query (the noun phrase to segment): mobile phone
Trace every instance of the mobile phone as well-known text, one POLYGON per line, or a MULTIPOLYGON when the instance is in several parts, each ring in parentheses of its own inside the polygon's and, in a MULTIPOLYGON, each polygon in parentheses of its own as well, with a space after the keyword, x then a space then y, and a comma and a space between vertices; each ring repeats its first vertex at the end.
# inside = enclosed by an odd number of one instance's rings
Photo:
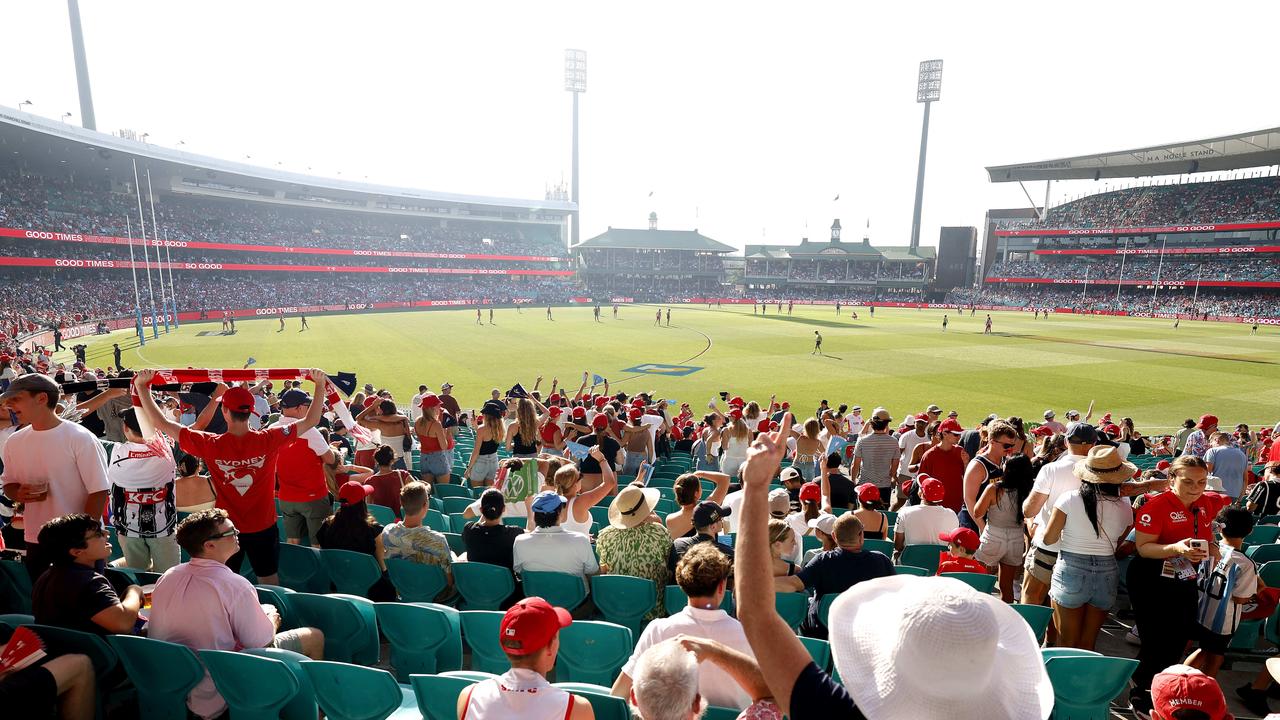
POLYGON ((1208 541, 1204 539, 1192 539, 1189 543, 1193 549, 1203 552, 1208 552, 1208 541))

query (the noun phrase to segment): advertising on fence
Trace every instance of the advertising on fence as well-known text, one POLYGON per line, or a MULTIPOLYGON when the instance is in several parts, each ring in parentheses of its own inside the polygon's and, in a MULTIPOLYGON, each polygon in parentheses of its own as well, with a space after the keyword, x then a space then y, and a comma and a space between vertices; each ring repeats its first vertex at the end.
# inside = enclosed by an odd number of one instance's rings
POLYGON ((1155 256, 1162 255, 1212 254, 1225 255, 1280 252, 1280 245, 1241 245, 1233 246, 1155 248, 1151 247, 1135 248, 1076 248, 1035 250, 1033 254, 1042 255, 1148 255, 1155 256))
POLYGON ((1029 229, 995 230, 996 237, 1031 237, 1076 236, 1141 235, 1176 233, 1201 233, 1258 230, 1263 230, 1280 228, 1280 221, 1263 222, 1196 224, 1168 226, 1062 229, 1029 229))
MULTIPOLYGON (((987 277, 984 282, 995 283, 1004 283, 1068 285, 1100 285, 1151 286, 1157 284, 1154 278, 1124 280, 1101 278, 1092 279, 1080 278, 1033 278, 1011 277, 987 277)), ((1158 284, 1162 287, 1174 288, 1199 286, 1204 287, 1233 287, 1280 288, 1280 281, 1179 280, 1175 281, 1161 280, 1158 284)))
MULTIPOLYGON (((575 273, 571 270, 506 269, 443 268, 423 267, 380 267, 333 265, 273 265, 230 263, 217 263, 151 262, 150 266, 162 269, 205 271, 211 270, 234 271, 372 273, 494 275, 570 276, 575 273)), ((57 268, 143 270, 149 265, 141 261, 56 258, 0 257, 0 266, 45 267, 57 268)))

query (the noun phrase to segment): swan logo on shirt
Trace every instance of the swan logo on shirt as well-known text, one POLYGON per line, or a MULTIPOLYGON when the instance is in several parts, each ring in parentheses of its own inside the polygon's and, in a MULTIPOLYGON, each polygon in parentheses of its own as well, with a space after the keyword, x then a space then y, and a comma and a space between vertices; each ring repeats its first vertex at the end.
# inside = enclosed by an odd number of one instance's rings
POLYGON ((214 462, 224 476, 227 483, 237 490, 241 496, 245 495, 252 486, 256 472, 265 465, 266 454, 246 459, 226 460, 218 459, 214 462))

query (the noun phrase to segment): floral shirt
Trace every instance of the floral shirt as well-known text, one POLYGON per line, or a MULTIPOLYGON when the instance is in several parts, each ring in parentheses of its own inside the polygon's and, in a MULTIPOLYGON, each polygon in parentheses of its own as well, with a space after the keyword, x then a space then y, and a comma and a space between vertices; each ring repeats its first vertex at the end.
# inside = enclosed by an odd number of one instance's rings
POLYGON ((401 521, 385 527, 381 534, 386 559, 403 558, 422 564, 437 565, 447 569, 451 566, 452 556, 446 539, 443 534, 426 526, 406 527, 401 521))
POLYGON ((630 529, 621 529, 610 526, 600 531, 596 546, 601 565, 607 565, 610 574, 633 576, 652 580, 657 585, 657 602, 655 608, 645 615, 646 619, 652 619, 660 616, 664 601, 664 589, 670 578, 667 566, 667 557, 673 543, 665 527, 656 523, 645 523, 630 529))

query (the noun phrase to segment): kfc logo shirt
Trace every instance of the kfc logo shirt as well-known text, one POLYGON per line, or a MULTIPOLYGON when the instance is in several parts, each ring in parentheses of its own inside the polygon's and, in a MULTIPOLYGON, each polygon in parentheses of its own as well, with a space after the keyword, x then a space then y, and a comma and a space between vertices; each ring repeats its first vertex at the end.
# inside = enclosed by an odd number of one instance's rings
POLYGON ((105 443, 109 456, 107 475, 110 485, 110 505, 112 525, 120 536, 145 538, 166 537, 174 532, 177 512, 174 489, 175 463, 169 438, 158 435, 144 444, 128 442, 120 443, 105 443))
POLYGON ((205 460, 217 495, 216 506, 225 510, 233 523, 243 533, 259 532, 273 526, 276 522, 275 499, 275 456, 281 447, 296 439, 296 430, 292 424, 247 433, 241 436, 207 433, 183 428, 179 438, 180 446, 190 453, 205 460))

